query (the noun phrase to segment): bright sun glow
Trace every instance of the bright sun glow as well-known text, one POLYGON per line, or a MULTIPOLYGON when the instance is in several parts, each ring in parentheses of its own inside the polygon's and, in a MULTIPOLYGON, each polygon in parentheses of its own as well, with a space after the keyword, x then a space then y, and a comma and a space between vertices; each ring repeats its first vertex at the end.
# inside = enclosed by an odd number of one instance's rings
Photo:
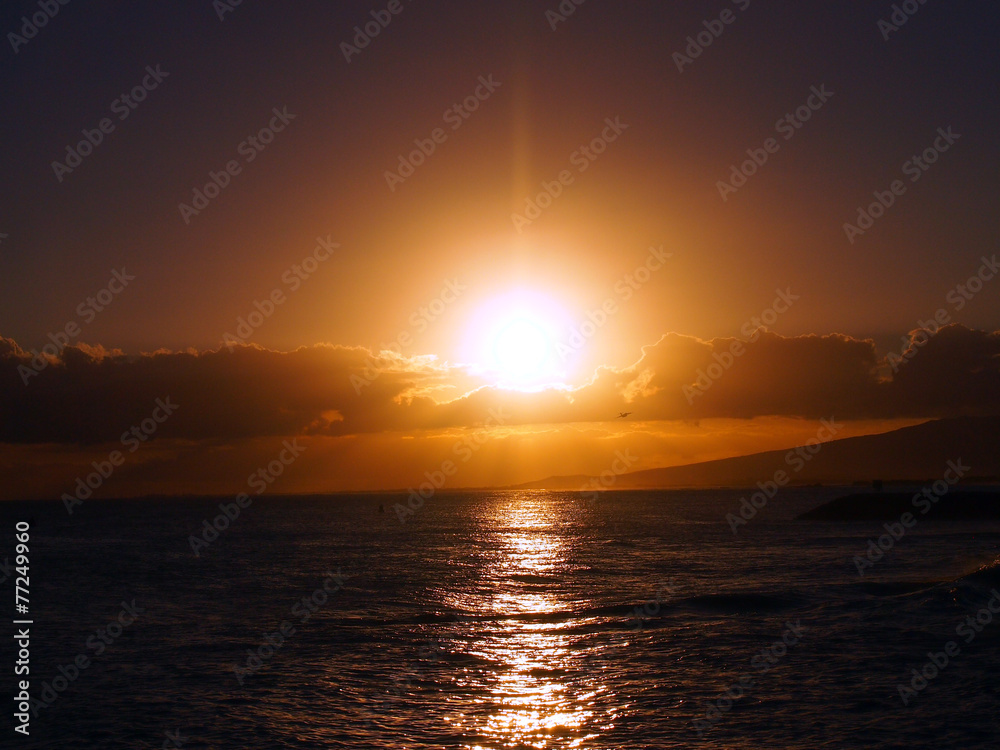
POLYGON ((559 351, 563 333, 567 330, 568 318, 564 310, 546 295, 526 290, 518 290, 493 299, 479 309, 470 322, 467 351, 486 376, 502 387, 529 390, 561 382, 566 377, 559 351))
POLYGON ((511 377, 522 379, 535 377, 542 372, 551 353, 551 343, 546 333, 539 324, 529 318, 519 318, 506 325, 496 338, 494 346, 494 358, 499 369, 511 377))

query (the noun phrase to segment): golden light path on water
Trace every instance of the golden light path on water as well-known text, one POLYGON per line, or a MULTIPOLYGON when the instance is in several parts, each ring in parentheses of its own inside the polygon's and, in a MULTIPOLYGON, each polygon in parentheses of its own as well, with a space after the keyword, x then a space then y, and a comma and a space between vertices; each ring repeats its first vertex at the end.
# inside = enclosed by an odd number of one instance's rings
POLYGON ((608 690, 600 685, 600 676, 584 668, 580 653, 571 646, 581 637, 572 631, 584 621, 580 618, 554 618, 552 613, 573 611, 574 603, 563 587, 546 581, 560 581, 567 576, 566 543, 558 532, 565 507, 544 496, 527 494, 512 499, 509 495, 495 508, 496 515, 491 520, 489 562, 483 571, 484 582, 493 592, 478 598, 476 604, 482 615, 497 616, 496 631, 485 635, 477 653, 497 666, 489 689, 492 708, 488 715, 458 717, 457 724, 493 739, 489 745, 466 745, 471 750, 489 750, 502 747, 580 747, 597 737, 593 728, 610 729, 613 717, 606 715, 597 720, 595 701, 599 694, 608 690), (520 615, 541 615, 540 620, 516 617, 520 615))

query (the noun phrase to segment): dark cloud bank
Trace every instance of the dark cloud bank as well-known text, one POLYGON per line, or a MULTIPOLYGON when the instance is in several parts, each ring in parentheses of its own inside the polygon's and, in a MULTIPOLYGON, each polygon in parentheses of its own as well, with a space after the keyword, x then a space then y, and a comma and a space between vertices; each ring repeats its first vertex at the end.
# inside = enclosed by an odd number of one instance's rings
POLYGON ((180 408, 158 428, 157 437, 197 441, 288 435, 341 435, 468 426, 487 422, 491 410, 502 409, 508 424, 606 421, 620 410, 632 411, 641 420, 687 420, 718 417, 749 418, 768 415, 843 419, 943 417, 1000 413, 1000 331, 988 332, 951 324, 935 333, 913 331, 910 349, 896 366, 877 355, 874 343, 837 334, 785 337, 761 330, 748 340, 723 338, 706 341, 672 332, 644 349, 637 363, 622 369, 600 367, 588 383, 574 390, 551 389, 535 393, 504 392, 484 385, 443 404, 429 394, 447 384, 476 384, 466 369, 424 357, 404 358, 386 353, 374 357, 367 349, 322 344, 279 353, 251 345, 204 352, 158 352, 133 356, 85 346, 69 347, 43 362, 8 339, 0 338, 0 443, 91 443, 119 440, 123 430, 149 416, 158 398, 169 398, 180 408))

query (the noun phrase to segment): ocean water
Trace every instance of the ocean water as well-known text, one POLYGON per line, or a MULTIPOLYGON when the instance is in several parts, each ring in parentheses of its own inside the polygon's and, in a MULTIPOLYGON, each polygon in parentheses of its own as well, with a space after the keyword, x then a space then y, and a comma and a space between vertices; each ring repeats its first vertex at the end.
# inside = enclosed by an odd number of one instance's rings
MULTIPOLYGON (((0 747, 123 748, 903 748, 997 748, 1000 741, 1000 620, 987 608, 999 583, 1000 524, 920 522, 860 575, 853 558, 885 531, 879 523, 801 522, 794 516, 844 492, 843 488, 784 490, 734 535, 725 514, 738 512, 740 491, 608 492, 595 501, 574 492, 439 493, 401 523, 393 509, 400 496, 260 497, 195 557, 188 538, 219 512, 219 499, 89 500, 68 516, 60 502, 0 504, 0 558, 13 561, 15 521, 33 519, 30 544, 31 694, 35 700, 30 739, 14 733, 10 700, 0 747)), ((12 638, 4 637, 0 655, 9 695, 14 695, 12 638)), ((13 578, 2 581, 5 620, 13 616, 13 578)))

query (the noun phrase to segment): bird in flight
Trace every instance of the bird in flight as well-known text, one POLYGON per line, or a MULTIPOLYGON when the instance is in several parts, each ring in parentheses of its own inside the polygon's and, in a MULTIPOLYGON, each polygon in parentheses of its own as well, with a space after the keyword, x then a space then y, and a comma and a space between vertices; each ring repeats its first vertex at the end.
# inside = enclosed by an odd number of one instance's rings
POLYGON ((624 418, 632 414, 632 412, 620 412, 617 418, 624 418))

